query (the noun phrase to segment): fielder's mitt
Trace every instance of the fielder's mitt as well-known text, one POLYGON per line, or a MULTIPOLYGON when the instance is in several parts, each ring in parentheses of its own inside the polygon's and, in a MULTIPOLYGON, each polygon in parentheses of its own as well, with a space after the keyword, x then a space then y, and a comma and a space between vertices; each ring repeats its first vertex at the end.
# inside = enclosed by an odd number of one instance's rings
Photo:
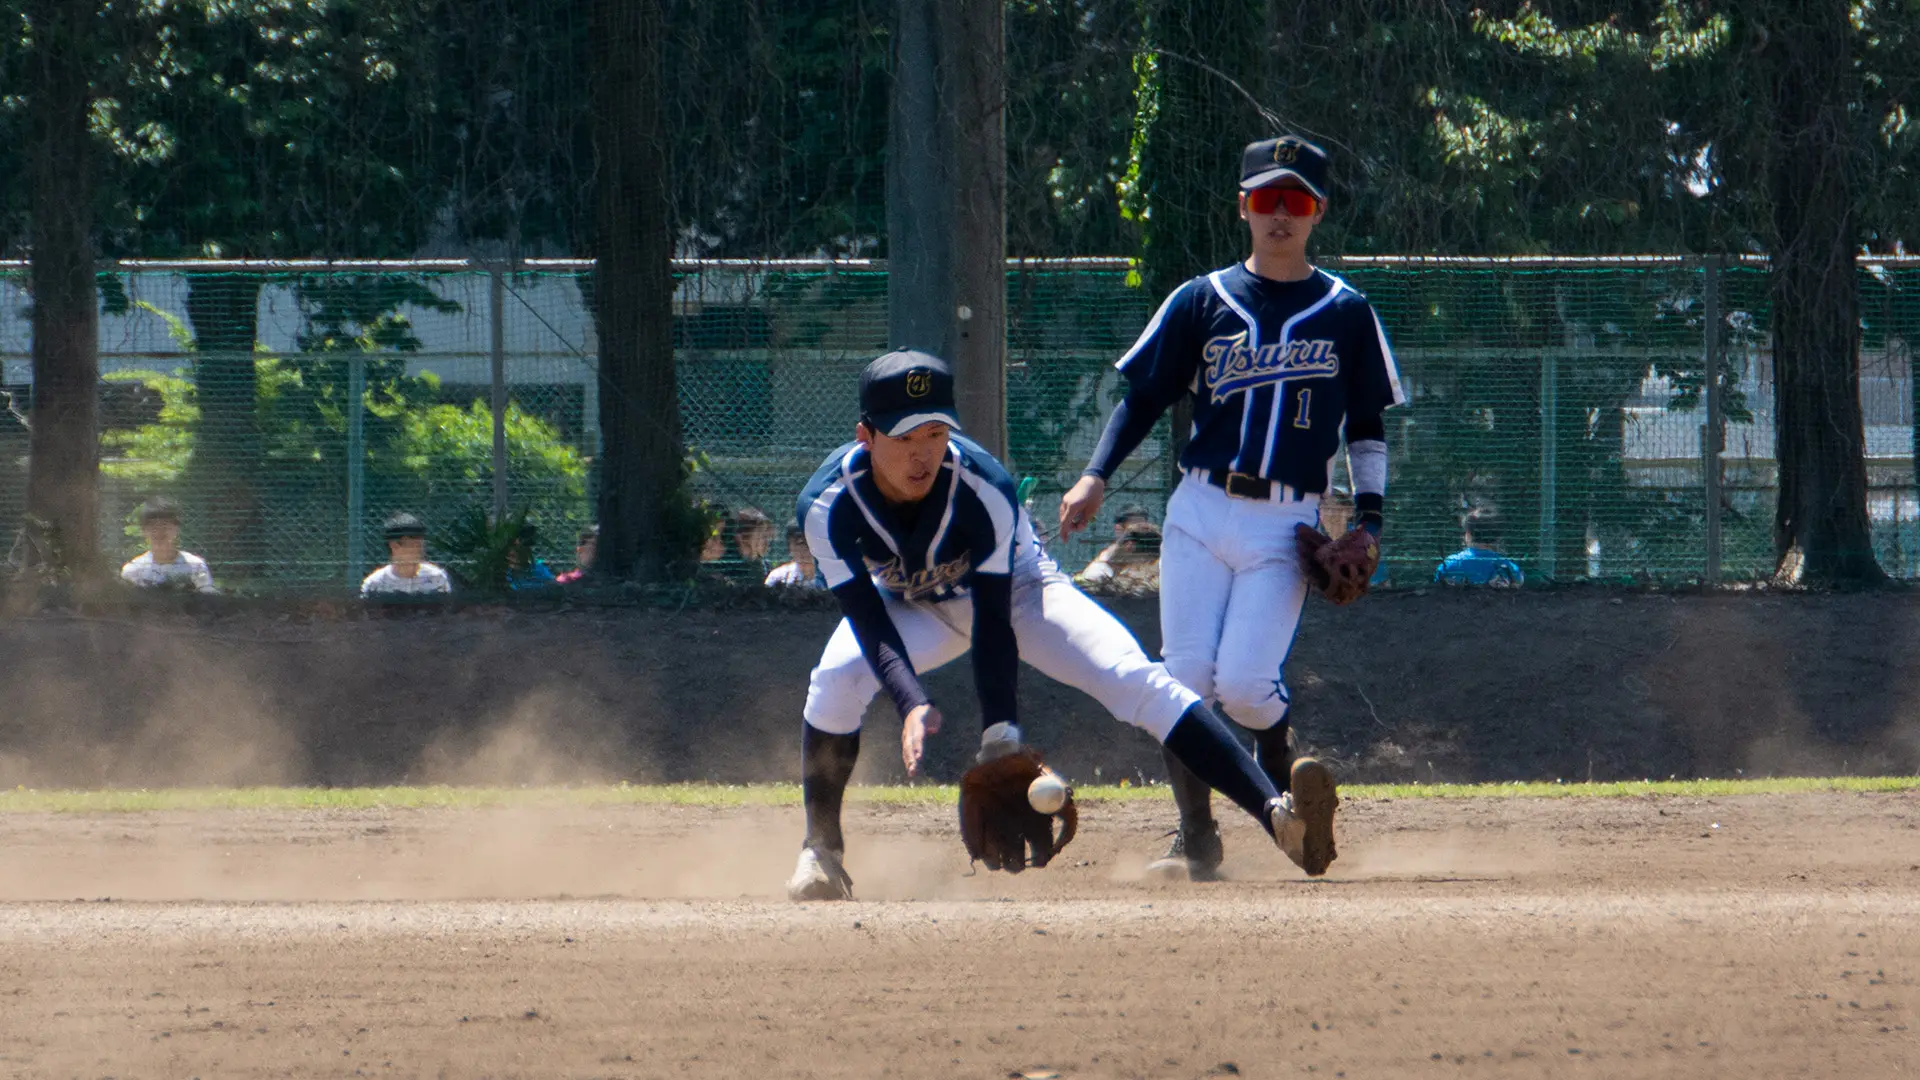
POLYGON ((1047 770, 1038 751, 1018 742, 994 742, 984 745, 979 760, 961 777, 959 803, 961 835, 971 860, 982 862, 990 869, 1018 873, 1028 866, 1043 867, 1074 838, 1077 826, 1077 808, 1069 788, 1065 804, 1052 816, 1036 811, 1028 801, 1028 789, 1034 779, 1047 770), (1053 822, 1061 822, 1057 836, 1053 822))
POLYGON ((1378 539, 1367 529, 1353 529, 1336 540, 1305 523, 1295 525, 1296 545, 1307 580, 1333 604, 1344 605, 1365 596, 1379 562, 1378 539))

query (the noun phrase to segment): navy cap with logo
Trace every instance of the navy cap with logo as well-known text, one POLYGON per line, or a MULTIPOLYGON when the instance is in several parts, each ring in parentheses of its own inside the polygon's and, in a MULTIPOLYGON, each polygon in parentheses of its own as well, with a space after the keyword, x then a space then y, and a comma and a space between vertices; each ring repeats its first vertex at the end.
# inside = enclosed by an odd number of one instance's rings
POLYGON ((899 437, 924 424, 938 421, 958 430, 953 375, 948 364, 942 359, 918 350, 901 350, 885 354, 872 361, 862 373, 860 388, 861 420, 871 428, 890 437, 899 437))
POLYGON ((1325 150, 1294 135, 1249 143, 1243 152, 1240 188, 1246 191, 1268 186, 1288 177, 1296 179, 1321 200, 1327 199, 1328 156, 1325 150))

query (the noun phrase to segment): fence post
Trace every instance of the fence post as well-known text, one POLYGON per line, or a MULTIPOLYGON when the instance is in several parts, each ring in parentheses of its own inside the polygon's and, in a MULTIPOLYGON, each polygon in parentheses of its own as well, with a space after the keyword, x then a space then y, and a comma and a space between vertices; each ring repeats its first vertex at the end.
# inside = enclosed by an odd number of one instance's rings
POLYGON ((1705 555, 1703 582, 1708 588, 1717 586, 1721 578, 1723 461, 1725 430, 1722 373, 1720 276, 1725 257, 1712 255, 1705 260, 1703 270, 1704 373, 1703 378, 1706 418, 1702 438, 1702 461, 1705 508, 1705 555))
POLYGON ((1557 460, 1557 357, 1551 349, 1542 352, 1540 388, 1541 429, 1540 473, 1539 564, 1543 580, 1550 581, 1556 576, 1557 460))
POLYGON ((349 373, 346 450, 347 470, 346 570, 349 585, 357 584, 365 574, 364 491, 365 444, 364 440, 365 354, 357 349, 349 355, 349 373))
POLYGON ((507 390, 506 386, 504 325, 505 283, 503 269, 496 264, 490 271, 491 392, 492 432, 492 519, 496 524, 505 521, 508 509, 508 463, 506 431, 507 390))

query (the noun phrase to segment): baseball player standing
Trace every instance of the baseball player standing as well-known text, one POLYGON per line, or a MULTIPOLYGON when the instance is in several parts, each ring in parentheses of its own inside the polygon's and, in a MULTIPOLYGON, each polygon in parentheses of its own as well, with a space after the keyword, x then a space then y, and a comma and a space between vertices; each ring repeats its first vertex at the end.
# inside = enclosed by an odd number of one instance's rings
MULTIPOLYGON (((1343 436, 1355 495, 1354 527, 1380 533, 1388 462, 1382 411, 1405 400, 1382 323, 1362 293, 1308 261, 1306 244, 1326 209, 1328 157, 1322 148, 1292 136, 1252 143, 1243 150, 1238 205, 1250 232, 1251 254, 1244 261, 1195 278, 1174 289, 1117 366, 1129 383, 1081 480, 1063 497, 1059 512, 1062 537, 1088 525, 1101 505, 1107 480, 1168 407, 1191 392, 1194 425, 1180 464, 1184 475, 1168 503, 1161 559, 1163 659, 1171 674, 1254 733, 1257 759, 1276 786, 1302 803, 1337 802, 1329 769, 1309 757, 1294 761, 1288 734, 1289 695, 1282 677, 1308 587, 1294 535, 1297 524, 1313 527, 1343 436)), ((1207 788, 1176 760, 1167 759, 1182 822, 1170 851, 1150 868, 1159 875, 1214 878, 1223 854, 1207 788)), ((1323 851, 1308 847, 1310 872, 1336 857, 1329 826, 1323 851)))
POLYGON ((982 447, 958 435, 952 375, 944 361, 922 352, 902 351, 880 356, 863 371, 856 439, 830 454, 800 495, 796 515, 821 572, 845 614, 811 676, 801 739, 807 836, 788 890, 792 900, 849 899, 852 881, 844 867, 841 803, 857 758, 863 713, 883 687, 903 718, 902 757, 910 773, 917 771, 925 738, 943 723, 918 676, 971 650, 984 725, 983 748, 999 739, 1018 743, 1016 684, 1018 659, 1096 698, 1118 718, 1148 731, 1200 782, 1218 789, 1256 818, 1294 862, 1317 874, 1305 855, 1308 834, 1331 831, 1331 804, 1320 821, 1294 807, 1198 696, 1149 659, 1125 627, 1075 587, 1046 555, 1008 473, 982 447))

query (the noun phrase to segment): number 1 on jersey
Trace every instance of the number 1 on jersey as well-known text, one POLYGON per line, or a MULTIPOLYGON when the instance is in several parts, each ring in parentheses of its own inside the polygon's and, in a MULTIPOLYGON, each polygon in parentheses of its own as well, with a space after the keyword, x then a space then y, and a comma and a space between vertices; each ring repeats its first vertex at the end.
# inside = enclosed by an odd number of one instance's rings
POLYGON ((1310 388, 1303 387, 1298 390, 1296 416, 1293 424, 1296 428, 1309 429, 1311 425, 1310 408, 1310 388))

